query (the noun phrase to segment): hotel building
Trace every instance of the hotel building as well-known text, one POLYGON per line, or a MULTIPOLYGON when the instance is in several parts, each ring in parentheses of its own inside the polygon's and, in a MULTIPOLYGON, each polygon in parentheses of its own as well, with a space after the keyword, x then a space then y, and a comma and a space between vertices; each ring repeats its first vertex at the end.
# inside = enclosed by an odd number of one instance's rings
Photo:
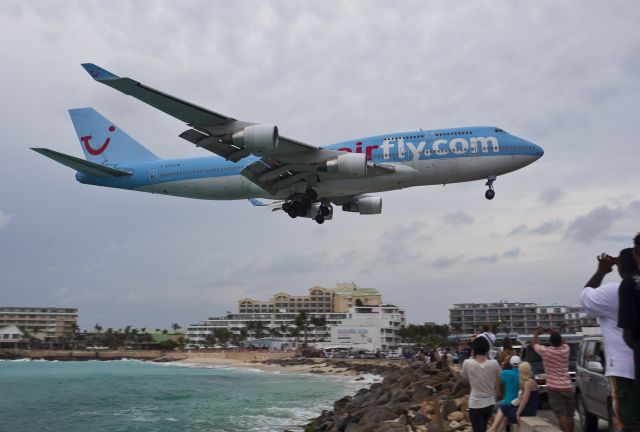
POLYGON ((282 292, 274 294, 270 300, 264 301, 247 298, 242 299, 238 301, 238 313, 273 313, 283 311, 297 313, 303 310, 313 313, 347 312, 350 308, 357 305, 368 306, 376 306, 381 304, 381 295, 376 289, 359 287, 352 283, 340 283, 334 288, 325 288, 316 286, 309 289, 309 295, 303 296, 297 296, 282 292))
MULTIPOLYGON (((392 305, 381 305, 381 295, 377 290, 370 288, 361 288, 353 284, 339 284, 334 288, 311 287, 308 296, 294 296, 284 293, 277 293, 269 301, 263 302, 251 299, 243 299, 238 302, 238 313, 229 313, 223 317, 213 317, 188 326, 186 335, 189 346, 206 345, 207 335, 213 334, 216 329, 228 329, 236 338, 240 336, 242 329, 249 329, 258 321, 262 323, 262 336, 270 336, 291 340, 296 330, 295 321, 301 311, 307 311, 309 320, 323 317, 326 323, 322 328, 310 324, 307 335, 309 343, 321 342, 359 346, 363 349, 397 350, 401 339, 396 334, 405 321, 404 310, 392 305), (355 338, 350 336, 355 334, 361 335, 355 338)), ((257 337, 254 330, 248 333, 250 337, 257 337)), ((303 335, 301 330, 297 338, 302 341, 303 335)))
POLYGON ((77 308, 37 307, 0 307, 0 327, 15 325, 22 331, 36 335, 53 339, 57 339, 63 336, 71 336, 77 328, 77 318, 78 312, 77 308))
POLYGON ((586 314, 581 306, 547 305, 541 305, 534 303, 499 302, 495 303, 470 303, 454 304, 450 311, 450 325, 452 334, 475 334, 484 323, 497 327, 498 333, 534 334, 537 325, 546 328, 556 328, 565 333, 575 333, 580 331, 582 326, 598 326, 596 318, 586 314))

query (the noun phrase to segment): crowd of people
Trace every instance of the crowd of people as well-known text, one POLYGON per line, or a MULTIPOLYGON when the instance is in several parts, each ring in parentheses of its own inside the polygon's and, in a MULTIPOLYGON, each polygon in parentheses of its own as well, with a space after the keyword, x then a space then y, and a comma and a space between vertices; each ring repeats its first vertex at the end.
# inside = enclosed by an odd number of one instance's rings
MULTIPOLYGON (((611 383, 614 419, 616 429, 631 432, 640 432, 640 233, 634 239, 634 247, 623 249, 616 258, 605 253, 597 257, 597 270, 582 290, 580 298, 585 310, 599 318, 606 355, 604 370, 611 383), (605 276, 612 271, 615 265, 622 280, 602 284, 605 276)), ((469 382, 471 389, 469 400, 469 416, 474 432, 502 432, 511 424, 517 424, 521 417, 536 415, 540 400, 540 389, 532 376, 531 365, 517 356, 508 344, 498 354, 495 349, 496 337, 487 325, 473 339, 470 347, 462 347, 453 354, 453 363, 461 363, 460 375, 469 382)), ((542 359, 546 376, 546 389, 550 407, 557 418, 563 432, 573 432, 576 406, 575 395, 569 371, 569 347, 558 331, 548 330, 550 346, 539 344, 539 337, 546 330, 538 326, 532 340, 532 348, 542 359)))

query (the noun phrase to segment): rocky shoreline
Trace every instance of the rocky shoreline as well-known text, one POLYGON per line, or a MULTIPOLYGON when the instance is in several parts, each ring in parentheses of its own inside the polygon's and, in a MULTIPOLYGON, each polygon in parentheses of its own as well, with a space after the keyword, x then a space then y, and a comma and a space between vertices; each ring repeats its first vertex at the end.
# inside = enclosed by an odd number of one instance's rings
MULTIPOLYGON (((409 431, 432 432, 471 431, 467 413, 469 386, 459 379, 456 370, 446 367, 442 369, 420 362, 396 364, 368 362, 364 363, 332 360, 324 362, 324 369, 330 368, 329 372, 344 369, 360 374, 374 374, 382 376, 383 380, 359 391, 353 396, 345 396, 334 403, 333 410, 327 410, 304 426, 305 432, 404 432, 409 431)), ((282 359, 264 362, 281 366, 306 365, 319 364, 311 359, 282 359)))

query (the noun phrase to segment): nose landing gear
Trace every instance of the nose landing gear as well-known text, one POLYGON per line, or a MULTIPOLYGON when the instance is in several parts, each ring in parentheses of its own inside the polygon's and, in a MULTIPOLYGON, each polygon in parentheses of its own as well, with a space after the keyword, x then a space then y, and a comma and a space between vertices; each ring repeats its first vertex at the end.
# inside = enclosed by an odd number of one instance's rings
POLYGON ((485 185, 486 187, 487 185, 488 189, 485 193, 485 198, 488 200, 492 200, 495 196, 495 192, 493 186, 493 184, 497 177, 494 175, 492 175, 487 178, 487 181, 485 185))

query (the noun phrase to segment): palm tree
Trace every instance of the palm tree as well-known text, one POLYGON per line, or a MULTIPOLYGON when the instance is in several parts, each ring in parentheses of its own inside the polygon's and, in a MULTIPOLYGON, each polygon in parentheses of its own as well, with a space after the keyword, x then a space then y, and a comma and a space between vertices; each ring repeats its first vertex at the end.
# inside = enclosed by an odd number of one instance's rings
POLYGON ((225 347, 226 347, 228 343, 232 336, 232 334, 228 329, 224 328, 214 329, 214 334, 216 339, 225 347))
POLYGON ((214 346, 216 342, 216 338, 214 334, 212 333, 210 333, 205 336, 205 340, 209 346, 210 345, 212 347, 214 346))
POLYGON ((266 329, 266 327, 263 321, 249 321, 246 326, 247 330, 248 330, 253 333, 254 337, 254 338, 259 339, 263 337, 266 329))
POLYGON ((316 316, 317 317, 312 317, 310 321, 311 323, 314 327, 314 340, 317 341, 317 329, 326 327, 326 318, 323 316, 318 317, 316 316))
POLYGON ((173 323, 172 322, 171 327, 174 331, 174 332, 178 332, 176 331, 182 328, 181 327, 178 323, 173 323))
POLYGON ((95 331, 98 333, 102 331, 103 327, 98 323, 96 323, 94 327, 95 331))
POLYGON ((305 347, 307 346, 308 332, 308 328, 310 323, 307 311, 301 310, 295 320, 295 325, 303 331, 304 338, 304 342, 303 346, 305 347))

